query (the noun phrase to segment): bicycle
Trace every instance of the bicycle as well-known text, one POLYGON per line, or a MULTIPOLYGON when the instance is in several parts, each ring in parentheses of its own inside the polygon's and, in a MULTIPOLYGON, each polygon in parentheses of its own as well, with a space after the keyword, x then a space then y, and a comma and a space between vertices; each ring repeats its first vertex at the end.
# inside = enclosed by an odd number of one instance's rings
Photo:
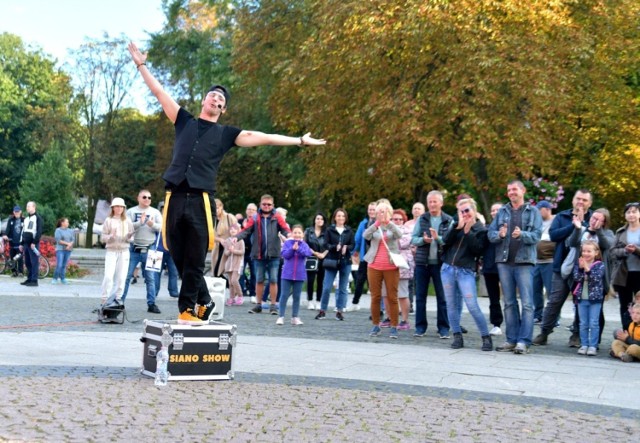
MULTIPOLYGON (((8 243, 2 245, 0 239, 0 244, 2 247, 2 254, 0 254, 0 274, 7 273, 24 274, 24 270, 18 270, 18 262, 19 254, 12 259, 10 256, 10 247, 8 243)), ((38 279, 44 279, 50 274, 50 265, 46 257, 40 254, 39 258, 38 279)))

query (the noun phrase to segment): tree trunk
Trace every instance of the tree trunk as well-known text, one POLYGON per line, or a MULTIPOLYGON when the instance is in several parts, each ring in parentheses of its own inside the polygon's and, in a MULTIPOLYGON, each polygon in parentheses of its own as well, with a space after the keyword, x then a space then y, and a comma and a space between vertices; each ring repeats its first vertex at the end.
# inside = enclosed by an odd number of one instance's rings
POLYGON ((98 199, 88 195, 87 222, 87 226, 85 244, 85 248, 93 248, 93 226, 97 209, 97 205, 98 199))

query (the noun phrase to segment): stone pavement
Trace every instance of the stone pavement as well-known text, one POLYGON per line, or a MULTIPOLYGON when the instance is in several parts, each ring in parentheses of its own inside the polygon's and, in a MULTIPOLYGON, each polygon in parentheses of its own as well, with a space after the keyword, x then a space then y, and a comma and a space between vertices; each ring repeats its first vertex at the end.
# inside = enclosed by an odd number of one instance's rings
MULTIPOLYGON (((450 350, 450 340, 439 340, 430 327, 428 335, 420 340, 401 330, 398 341, 382 336, 370 340, 367 310, 347 314, 345 322, 314 320, 315 311, 302 310, 303 327, 275 326, 276 316, 247 314, 248 306, 227 308, 224 321, 238 325, 238 344, 233 353, 236 380, 228 382, 170 382, 166 388, 156 389, 151 378, 140 376, 142 318, 175 319, 177 302, 166 294, 166 278, 157 303, 164 314, 147 314, 143 284, 132 285, 127 301, 128 322, 123 325, 99 325, 92 311, 97 305, 101 275, 91 275, 68 286, 53 286, 46 281, 36 288, 26 288, 10 277, 0 276, 0 395, 4 399, 0 406, 0 441, 128 441, 137 436, 160 441, 282 441, 287 438, 300 441, 555 441, 578 437, 587 442, 629 437, 640 432, 640 364, 624 364, 606 356, 612 330, 617 326, 617 299, 605 303, 607 325, 599 357, 581 357, 566 346, 570 332, 558 327, 546 347, 534 348, 528 356, 479 351, 480 341, 472 320, 465 312, 462 323, 469 329, 463 350, 450 350)), ((429 322, 435 322, 435 299, 428 300, 429 322)), ((568 302, 563 313, 562 325, 570 324, 571 306, 568 302)), ((486 313, 487 299, 480 299, 486 313)))

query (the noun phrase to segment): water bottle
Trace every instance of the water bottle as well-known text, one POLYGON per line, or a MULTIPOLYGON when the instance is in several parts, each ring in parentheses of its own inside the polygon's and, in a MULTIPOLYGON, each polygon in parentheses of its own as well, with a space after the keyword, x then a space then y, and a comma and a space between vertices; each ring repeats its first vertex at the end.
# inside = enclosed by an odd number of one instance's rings
POLYGON ((168 379, 169 374, 167 369, 168 365, 168 354, 167 350, 163 347, 157 354, 157 365, 154 384, 157 386, 166 386, 168 379))
POLYGON ((33 251, 37 257, 40 257, 41 253, 40 252, 37 248, 32 248, 33 251))
POLYGON ((21 260, 19 259, 23 256, 21 255, 23 254, 20 253, 16 254, 13 258, 14 262, 15 261, 21 260))
POLYGON ((170 374, 168 371, 168 366, 169 356, 168 349, 174 338, 170 334, 171 327, 166 323, 163 327, 163 332, 160 340, 162 347, 156 356, 157 362, 156 372, 154 384, 157 386, 166 386, 170 374))

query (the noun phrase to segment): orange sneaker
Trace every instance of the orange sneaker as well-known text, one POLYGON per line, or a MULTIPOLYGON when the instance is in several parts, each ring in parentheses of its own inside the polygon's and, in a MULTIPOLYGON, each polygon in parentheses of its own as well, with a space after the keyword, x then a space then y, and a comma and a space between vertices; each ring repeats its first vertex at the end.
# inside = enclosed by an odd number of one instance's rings
POLYGON ((215 305, 216 304, 212 301, 205 305, 197 305, 197 317, 203 321, 204 323, 208 323, 209 322, 213 312, 215 305))
POLYGON ((179 314, 177 322, 178 324, 189 325, 201 325, 206 323, 196 316, 191 308, 187 308, 186 310, 179 314))

